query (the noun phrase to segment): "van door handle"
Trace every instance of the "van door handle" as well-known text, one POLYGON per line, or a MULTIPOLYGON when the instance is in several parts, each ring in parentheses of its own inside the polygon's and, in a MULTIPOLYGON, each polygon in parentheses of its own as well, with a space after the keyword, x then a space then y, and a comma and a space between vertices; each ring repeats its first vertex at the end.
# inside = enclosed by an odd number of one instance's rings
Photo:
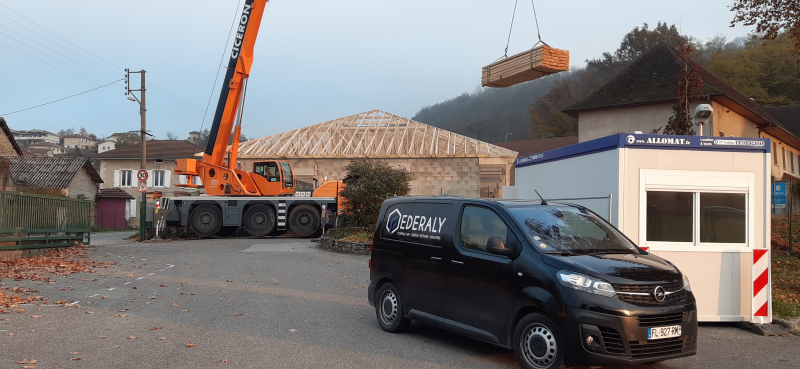
POLYGON ((464 264, 463 262, 454 260, 451 260, 451 263, 456 266, 463 266, 464 264))
POLYGON ((442 260, 442 258, 440 257, 431 257, 430 259, 434 262, 438 262, 442 260))

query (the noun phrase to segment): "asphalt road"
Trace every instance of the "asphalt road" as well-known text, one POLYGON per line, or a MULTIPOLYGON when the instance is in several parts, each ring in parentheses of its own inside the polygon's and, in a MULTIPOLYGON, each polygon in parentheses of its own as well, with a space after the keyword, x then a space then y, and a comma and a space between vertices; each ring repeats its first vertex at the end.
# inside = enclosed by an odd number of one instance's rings
MULTIPOLYGON (((319 251, 314 243, 287 238, 184 241, 146 244, 127 243, 128 232, 105 236, 92 235, 96 243, 91 255, 99 260, 117 260, 117 265, 93 273, 54 278, 52 283, 3 280, 4 286, 34 287, 51 301, 64 299, 74 304, 71 308, 48 306, 24 306, 26 312, 0 315, 0 368, 21 368, 22 359, 35 359, 39 368, 369 368, 519 368, 510 351, 414 322, 407 333, 393 334, 382 332, 366 299, 368 280, 367 257, 319 251)), ((650 365, 646 368, 786 368, 800 366, 800 337, 763 337, 726 325, 701 325, 698 355, 650 365)))

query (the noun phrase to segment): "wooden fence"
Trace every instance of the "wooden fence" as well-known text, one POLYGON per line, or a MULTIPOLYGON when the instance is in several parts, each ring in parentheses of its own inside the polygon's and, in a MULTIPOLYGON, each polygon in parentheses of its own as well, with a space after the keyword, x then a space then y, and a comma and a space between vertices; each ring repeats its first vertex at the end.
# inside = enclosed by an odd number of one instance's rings
POLYGON ((5 250, 72 246, 76 241, 85 244, 89 244, 90 240, 91 214, 92 204, 89 200, 0 191, 0 250, 5 250))

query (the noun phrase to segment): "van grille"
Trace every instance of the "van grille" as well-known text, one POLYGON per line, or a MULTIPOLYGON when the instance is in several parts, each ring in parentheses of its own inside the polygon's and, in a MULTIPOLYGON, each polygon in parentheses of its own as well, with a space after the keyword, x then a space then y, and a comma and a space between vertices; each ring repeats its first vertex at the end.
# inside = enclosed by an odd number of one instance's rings
POLYGON ((617 330, 607 327, 599 326, 599 330, 600 330, 605 347, 606 351, 611 354, 624 355, 625 351, 622 339, 620 335, 617 330))
POLYGON ((691 335, 692 336, 679 337, 655 340, 649 340, 643 344, 635 342, 630 342, 631 357, 635 359, 668 355, 680 353, 693 347, 695 336, 691 335))
POLYGON ((613 285, 619 299, 627 302, 643 304, 667 304, 676 303, 684 300, 687 294, 683 287, 683 282, 674 282, 676 283, 660 284, 666 292, 676 292, 665 296, 664 302, 657 302, 652 294, 655 287, 660 285, 652 284, 643 285, 629 284, 617 284, 613 285), (626 293, 638 293, 647 295, 635 295, 626 293))
POLYGON ((677 325, 682 323, 685 319, 685 313, 672 313, 670 314, 648 315, 643 315, 638 317, 638 323, 639 327, 655 327, 671 325, 677 325))

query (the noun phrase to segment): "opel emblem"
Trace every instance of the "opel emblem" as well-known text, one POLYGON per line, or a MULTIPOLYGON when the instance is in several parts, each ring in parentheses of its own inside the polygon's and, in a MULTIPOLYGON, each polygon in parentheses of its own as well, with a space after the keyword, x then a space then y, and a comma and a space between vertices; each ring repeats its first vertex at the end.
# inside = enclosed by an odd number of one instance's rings
POLYGON ((658 286, 653 290, 653 295, 656 301, 659 302, 663 302, 664 300, 666 295, 664 290, 662 286, 658 286))

